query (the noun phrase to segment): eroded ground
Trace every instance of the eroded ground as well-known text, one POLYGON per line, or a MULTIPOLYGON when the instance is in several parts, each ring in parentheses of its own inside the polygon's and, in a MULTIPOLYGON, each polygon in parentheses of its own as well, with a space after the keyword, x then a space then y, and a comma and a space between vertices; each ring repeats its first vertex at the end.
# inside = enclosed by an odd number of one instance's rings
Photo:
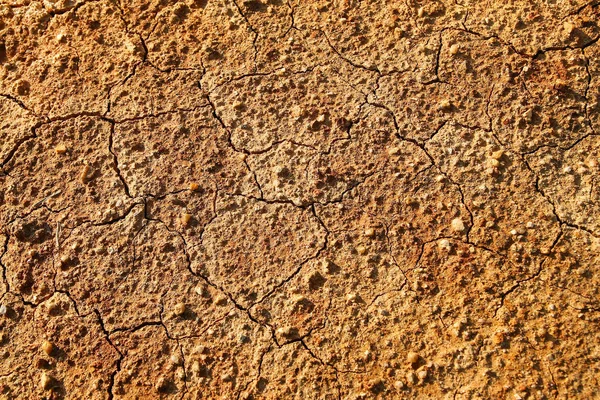
POLYGON ((599 398, 600 387, 600 4, 581 0, 441 1, 123 0, 1 0, 0 19, 0 397, 8 399, 237 399, 481 398, 500 399, 599 398))

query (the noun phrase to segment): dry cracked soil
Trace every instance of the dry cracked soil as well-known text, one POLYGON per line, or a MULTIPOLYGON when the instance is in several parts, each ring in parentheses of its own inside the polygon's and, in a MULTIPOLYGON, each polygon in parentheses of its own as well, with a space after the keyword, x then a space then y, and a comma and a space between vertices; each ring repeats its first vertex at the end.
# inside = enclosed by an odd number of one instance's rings
POLYGON ((599 1, 569 0, 309 1, 291 0, 0 0, 0 399, 591 399, 600 397, 600 7, 599 1))

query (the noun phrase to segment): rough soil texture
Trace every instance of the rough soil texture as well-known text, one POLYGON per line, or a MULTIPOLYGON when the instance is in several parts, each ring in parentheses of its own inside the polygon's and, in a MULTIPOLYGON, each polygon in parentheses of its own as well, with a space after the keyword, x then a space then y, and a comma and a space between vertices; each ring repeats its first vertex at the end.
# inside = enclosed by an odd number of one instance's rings
POLYGON ((0 0, 0 399, 600 399, 600 3, 581 0, 302 1, 296 0, 0 0))

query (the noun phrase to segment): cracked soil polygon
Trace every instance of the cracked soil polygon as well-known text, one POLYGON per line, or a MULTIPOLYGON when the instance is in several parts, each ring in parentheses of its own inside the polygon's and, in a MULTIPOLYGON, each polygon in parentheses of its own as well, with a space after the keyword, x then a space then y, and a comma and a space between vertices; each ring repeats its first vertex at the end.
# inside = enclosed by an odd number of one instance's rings
POLYGON ((111 109, 107 115, 117 121, 137 119, 168 112, 173 112, 177 110, 190 110, 208 104, 202 98, 203 93, 198 82, 202 74, 196 71, 181 71, 177 70, 166 73, 147 63, 143 63, 137 67, 134 75, 126 81, 114 87, 111 91, 110 99, 111 109))
POLYGON ((217 215, 204 229, 201 243, 190 249, 192 271, 203 276, 237 300, 239 305, 246 308, 268 295, 297 272, 300 267, 311 259, 316 257, 326 244, 326 232, 317 219, 308 209, 301 209, 287 203, 269 203, 240 196, 225 196, 217 200, 217 215))
POLYGON ((258 382, 265 354, 272 346, 268 330, 264 327, 251 321, 242 310, 233 310, 227 316, 216 323, 201 336, 184 339, 180 340, 186 371, 186 390, 183 399, 224 398, 239 398, 246 391, 258 382))
POLYGON ((7 174, 4 198, 5 203, 1 205, 5 218, 13 219, 28 214, 42 206, 54 211, 68 210, 69 215, 64 225, 72 227, 88 221, 105 222, 123 214, 132 201, 126 195, 123 184, 115 167, 114 160, 109 147, 112 127, 108 121, 94 117, 82 116, 43 124, 35 129, 35 137, 27 139, 4 167, 7 174), (23 175, 31 173, 25 180, 23 175), (19 203, 19 207, 9 207, 19 203))
POLYGON ((600 280, 600 3, 596 0, 529 1, 187 0, 0 0, 0 399, 594 399, 600 394, 600 280))
POLYGON ((533 56, 547 50, 563 47, 583 47, 597 40, 600 32, 597 25, 598 11, 597 3, 573 0, 558 2, 533 2, 522 0, 507 3, 487 0, 489 1, 469 1, 462 3, 469 11, 464 24, 468 30, 475 32, 484 37, 496 37, 522 54, 533 56))
POLYGON ((206 185, 217 185, 220 189, 230 193, 257 194, 257 190, 251 173, 245 163, 245 154, 235 151, 229 144, 229 135, 212 115, 211 107, 205 106, 189 112, 177 111, 116 124, 113 141, 113 151, 119 162, 118 168, 132 196, 137 197, 148 195, 162 196, 189 188, 191 183, 206 185))
POLYGON ((111 2, 82 2, 80 7, 75 6, 63 13, 56 10, 52 2, 41 3, 36 1, 24 7, 3 7, 3 68, 1 74, 4 92, 18 98, 34 112, 51 118, 65 115, 81 113, 101 113, 106 110, 108 93, 111 87, 130 74, 135 64, 142 60, 143 49, 139 38, 128 32, 119 15, 119 9, 111 2))
POLYGON ((1 369, 3 395, 9 398, 22 398, 25 393, 28 397, 43 398, 49 388, 63 398, 75 399, 82 397, 104 399, 109 398, 107 391, 110 384, 110 376, 116 367, 119 355, 100 327, 95 314, 80 315, 73 301, 67 294, 56 292, 53 296, 35 307, 22 301, 18 296, 8 293, 1 299, 7 310, 1 323, 2 331, 2 344, 4 351, 1 369))

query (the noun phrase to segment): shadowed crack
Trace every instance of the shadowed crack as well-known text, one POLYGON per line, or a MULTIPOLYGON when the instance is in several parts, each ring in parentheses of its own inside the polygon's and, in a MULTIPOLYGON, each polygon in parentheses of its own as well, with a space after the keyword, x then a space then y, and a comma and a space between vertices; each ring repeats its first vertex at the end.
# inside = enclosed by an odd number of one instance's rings
POLYGON ((74 5, 73 6, 55 9, 55 8, 48 10, 48 13, 52 18, 56 16, 61 15, 68 13, 73 13, 74 15, 77 11, 77 10, 86 5, 89 4, 101 2, 104 0, 83 0, 78 2, 74 5))
POLYGON ((129 187, 119 167, 118 157, 113 149, 113 140, 115 129, 115 125, 114 121, 110 121, 111 125, 109 137, 108 150, 112 154, 113 158, 113 165, 114 169, 118 176, 122 184, 126 194, 129 198, 133 198, 130 192, 129 187))
MULTIPOLYGON (((43 125, 48 122, 39 121, 31 129, 31 135, 25 137, 16 142, 12 149, 8 152, 5 158, 0 165, 0 169, 4 172, 4 168, 12 159, 16 154, 19 148, 26 142, 33 139, 37 138, 37 134, 36 131, 43 125)), ((10 171, 5 172, 8 174, 10 171)))
POLYGON ((299 30, 298 29, 295 24, 295 7, 291 4, 290 0, 286 0, 286 4, 290 10, 290 12, 288 15, 290 18, 290 25, 287 30, 283 33, 282 37, 286 37, 288 34, 292 29, 297 30, 299 30))
POLYGON ((37 116, 30 108, 26 106, 24 102, 20 99, 16 97, 9 94, 0 93, 0 97, 4 98, 14 103, 24 110, 32 114, 37 116))
POLYGON ((110 334, 105 327, 104 322, 100 313, 97 309, 94 309, 93 312, 96 316, 99 325, 103 333, 105 338, 113 349, 116 351, 119 356, 116 362, 116 367, 109 377, 109 382, 107 390, 108 398, 113 400, 114 396, 113 389, 114 388, 115 380, 116 375, 121 371, 121 364, 124 357, 123 353, 119 349, 112 341, 110 334))
POLYGON ((0 265, 2 268, 2 280, 6 286, 6 293, 10 292, 10 285, 7 278, 7 268, 5 264, 3 263, 2 259, 4 256, 8 251, 8 245, 10 238, 9 234, 5 234, 4 242, 2 245, 2 251, 0 255, 0 265))
POLYGON ((518 50, 515 45, 495 34, 486 35, 468 28, 464 21, 462 25, 465 32, 479 37, 485 40, 495 39, 504 46, 508 47, 514 53, 529 59, 537 59, 542 55, 549 52, 570 50, 583 49, 593 45, 600 40, 600 35, 596 36, 597 37, 587 39, 583 44, 576 46, 567 45, 559 46, 558 45, 545 47, 538 49, 534 54, 523 52, 518 50))
MULTIPOLYGON (((424 143, 414 139, 402 136, 400 130, 396 116, 393 111, 384 105, 376 103, 372 103, 373 106, 384 109, 391 115, 396 132, 397 138, 405 142, 408 142, 413 144, 420 148, 429 160, 432 165, 454 186, 455 186, 459 193, 461 198, 461 203, 465 209, 469 217, 469 223, 466 229, 466 236, 468 242, 469 240, 469 234, 474 224, 474 217, 472 212, 466 203, 464 194, 461 185, 452 179, 447 172, 441 169, 433 156, 429 152, 426 146, 427 142, 424 143)), ((431 136, 430 139, 434 137, 446 124, 444 121, 431 136)))
POLYGON ((535 183, 535 189, 545 200, 551 206, 553 214, 556 219, 561 227, 564 226, 582 230, 596 237, 600 237, 600 235, 595 233, 594 231, 584 226, 579 225, 565 220, 565 218, 560 216, 557 211, 555 203, 552 200, 540 187, 539 182, 540 178, 533 168, 531 167, 529 163, 525 157, 521 156, 521 158, 527 168, 535 178, 534 185, 535 183))
POLYGON ((442 81, 441 81, 439 77, 440 62, 440 58, 443 46, 443 34, 445 30, 446 29, 442 29, 438 34, 439 44, 438 48, 436 52, 436 56, 434 69, 434 73, 435 77, 432 79, 428 81, 421 83, 425 86, 430 85, 436 83, 446 83, 442 81))
POLYGON ((252 45, 254 50, 254 54, 253 58, 254 64, 254 70, 257 70, 257 63, 258 51, 257 42, 259 35, 258 31, 250 22, 245 14, 242 10, 238 3, 238 0, 232 0, 233 4, 234 3, 237 10, 244 20, 253 34, 253 41, 252 45))
POLYGON ((335 53, 344 61, 353 67, 359 69, 367 71, 374 72, 378 75, 382 74, 376 66, 366 66, 355 62, 351 60, 345 56, 333 45, 325 31, 318 29, 313 29, 322 35, 325 39, 327 44, 331 49, 335 53))
POLYGON ((236 399, 240 399, 243 393, 248 390, 249 387, 253 384, 255 384, 260 381, 262 370, 262 369, 264 358, 271 350, 272 352, 272 346, 270 345, 269 347, 262 352, 259 360, 259 364, 257 368, 257 371, 256 378, 248 382, 243 389, 239 391, 237 396, 236 399))
POLYGON ((554 240, 549 249, 548 254, 539 264, 538 270, 526 278, 518 280, 513 286, 501 294, 500 304, 499 304, 494 313, 494 317, 496 317, 499 310, 503 307, 506 297, 508 296, 521 286, 524 283, 537 279, 543 270, 544 263, 550 258, 555 246, 556 246, 562 236, 564 232, 561 229, 554 240))

